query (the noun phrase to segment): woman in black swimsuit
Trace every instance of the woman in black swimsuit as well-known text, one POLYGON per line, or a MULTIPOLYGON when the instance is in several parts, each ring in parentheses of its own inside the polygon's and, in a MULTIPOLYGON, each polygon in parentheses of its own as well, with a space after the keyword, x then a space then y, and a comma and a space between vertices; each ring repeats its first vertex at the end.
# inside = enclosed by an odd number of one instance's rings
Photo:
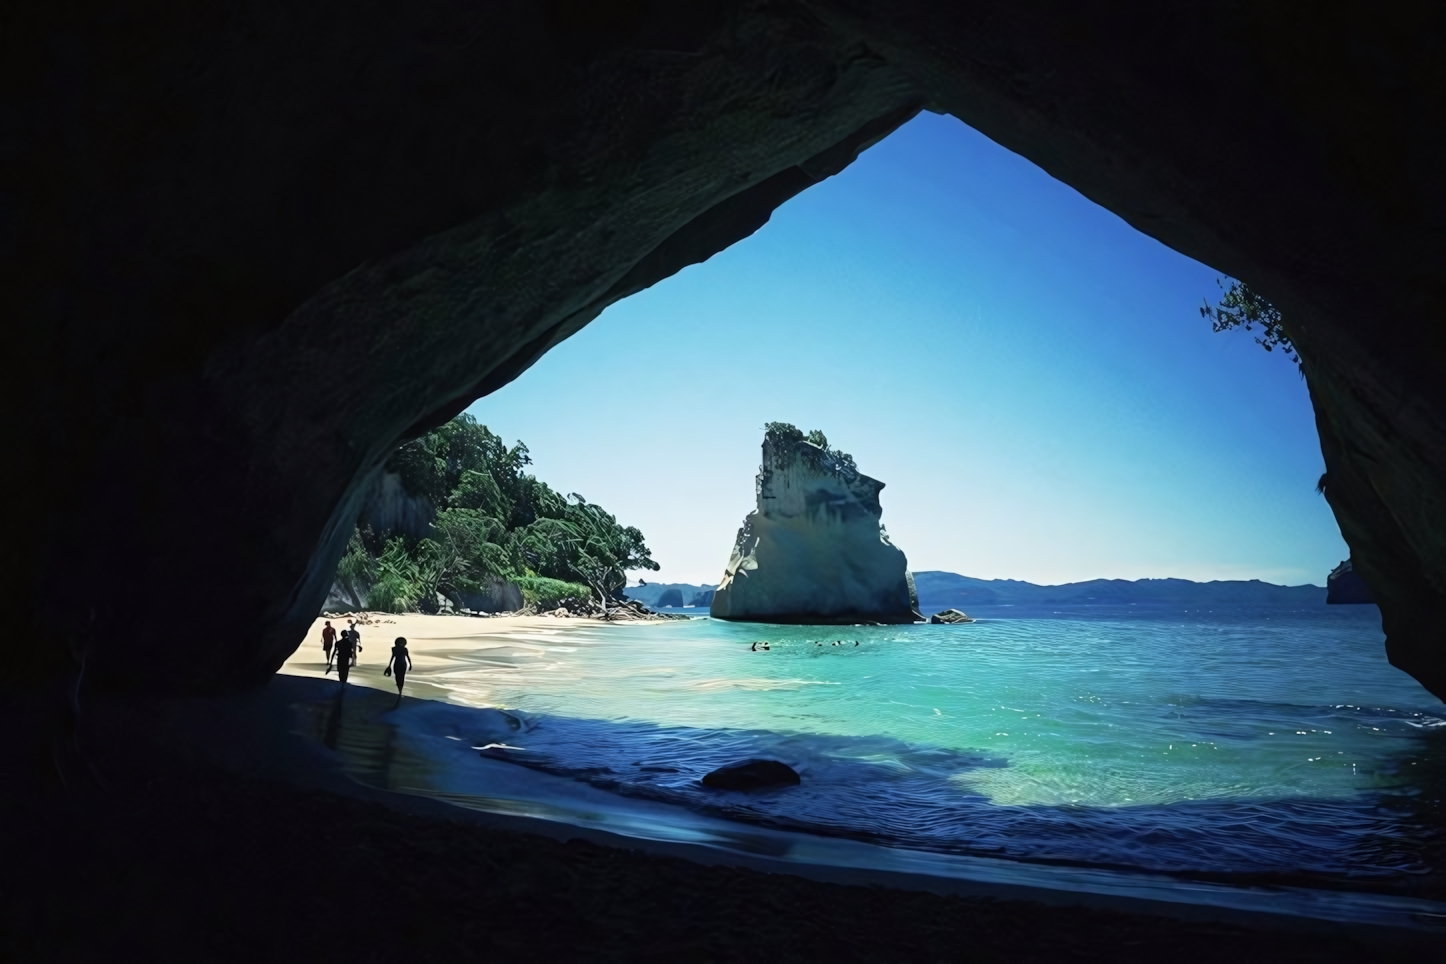
POLYGON ((403 637, 397 637, 394 643, 387 672, 394 677, 398 693, 398 704, 400 701, 406 672, 412 667, 409 653, 407 649, 407 640, 403 637))

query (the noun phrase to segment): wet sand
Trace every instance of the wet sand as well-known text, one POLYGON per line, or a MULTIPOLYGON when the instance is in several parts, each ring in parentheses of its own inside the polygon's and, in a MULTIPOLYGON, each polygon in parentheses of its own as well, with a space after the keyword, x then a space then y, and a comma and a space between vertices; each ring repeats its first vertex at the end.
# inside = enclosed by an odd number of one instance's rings
MULTIPOLYGON (((30 728, 30 751, 0 757, 7 891, 0 907, 0 959, 469 960, 517 953, 540 959, 642 960, 1019 961, 1358 961, 1381 959, 1404 948, 1374 948, 1343 932, 1256 928, 1109 910, 832 883, 591 843, 554 826, 549 837, 433 801, 372 790, 348 783, 325 748, 294 735, 295 706, 336 691, 309 680, 278 677, 264 692, 229 700, 90 702, 79 725, 79 749, 30 728)), ((40 717, 34 697, 4 704, 13 735, 40 717)), ((382 700, 355 688, 343 699, 382 700)))

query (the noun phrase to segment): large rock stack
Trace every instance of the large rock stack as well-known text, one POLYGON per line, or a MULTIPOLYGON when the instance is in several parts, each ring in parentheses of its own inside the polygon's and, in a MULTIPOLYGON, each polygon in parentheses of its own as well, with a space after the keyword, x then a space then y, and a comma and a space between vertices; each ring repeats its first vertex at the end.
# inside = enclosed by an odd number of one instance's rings
POLYGON ((762 464, 757 480, 757 508, 745 518, 724 576, 709 610, 716 619, 821 624, 866 622, 907 623, 918 619, 904 553, 892 544, 882 527, 879 494, 885 483, 861 474, 850 456, 829 448, 821 432, 807 436, 791 425, 771 423, 764 439, 762 464))

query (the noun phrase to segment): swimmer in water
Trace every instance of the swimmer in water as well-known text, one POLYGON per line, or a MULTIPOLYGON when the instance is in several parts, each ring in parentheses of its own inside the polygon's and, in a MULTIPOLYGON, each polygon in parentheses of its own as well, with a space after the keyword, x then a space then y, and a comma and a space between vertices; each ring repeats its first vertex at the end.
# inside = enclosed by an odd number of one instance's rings
POLYGON ((751 651, 757 652, 757 643, 756 641, 752 644, 751 649, 751 651))

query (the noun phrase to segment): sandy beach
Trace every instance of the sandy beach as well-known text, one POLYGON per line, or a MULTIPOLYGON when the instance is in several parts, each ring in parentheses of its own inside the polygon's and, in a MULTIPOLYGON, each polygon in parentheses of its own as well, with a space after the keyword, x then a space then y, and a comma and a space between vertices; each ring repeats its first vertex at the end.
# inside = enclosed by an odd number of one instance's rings
MULTIPOLYGON (((483 617, 455 615, 365 613, 342 617, 318 617, 308 632, 305 641, 279 671, 290 675, 337 679, 334 668, 329 675, 320 635, 327 619, 338 632, 355 619, 359 621, 362 650, 349 676, 348 683, 395 693, 394 681, 383 675, 396 637, 406 637, 413 668, 406 678, 405 695, 447 701, 451 692, 445 681, 448 670, 456 666, 458 655, 494 651, 501 657, 520 649, 538 649, 528 638, 557 631, 566 626, 590 626, 607 627, 621 624, 596 619, 544 616, 505 616, 483 617)), ((622 625, 667 625, 668 621, 630 622, 622 625)))

